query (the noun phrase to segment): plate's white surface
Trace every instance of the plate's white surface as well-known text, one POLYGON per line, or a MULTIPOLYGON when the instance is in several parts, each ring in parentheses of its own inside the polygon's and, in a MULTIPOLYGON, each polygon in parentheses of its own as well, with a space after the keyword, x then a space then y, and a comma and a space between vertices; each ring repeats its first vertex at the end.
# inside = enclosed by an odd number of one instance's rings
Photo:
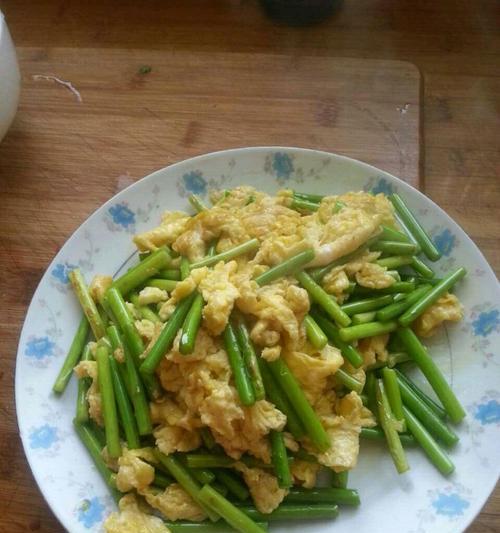
POLYGON ((272 526, 272 531, 308 531, 320 533, 353 531, 371 533, 442 533, 462 531, 479 511, 498 479, 500 464, 500 293, 496 278, 480 252, 459 226, 425 196, 393 176, 360 162, 322 152, 290 148, 250 148, 232 150, 197 157, 158 171, 121 192, 96 211, 72 236, 57 255, 43 277, 30 305, 20 339, 16 372, 16 400, 19 426, 26 454, 40 488, 57 517, 71 533, 102 531, 102 520, 114 506, 105 486, 72 429, 76 389, 74 379, 62 399, 53 396, 51 387, 76 329, 80 316, 78 305, 68 285, 67 272, 77 264, 89 280, 96 273, 116 273, 133 254, 132 235, 158 224, 161 212, 167 209, 188 209, 187 195, 192 192, 204 197, 209 188, 229 188, 239 184, 248 184, 269 192, 288 186, 306 192, 329 194, 362 189, 383 192, 397 191, 402 194, 433 236, 444 257, 432 267, 440 275, 459 265, 465 266, 470 274, 455 290, 466 308, 463 322, 449 327, 429 343, 431 351, 467 410, 467 419, 458 429, 461 441, 451 454, 457 471, 447 479, 442 477, 416 448, 408 451, 411 471, 399 477, 387 453, 377 444, 363 442, 358 468, 350 475, 350 485, 359 489, 362 501, 360 509, 342 509, 341 516, 334 522, 306 522, 272 526))

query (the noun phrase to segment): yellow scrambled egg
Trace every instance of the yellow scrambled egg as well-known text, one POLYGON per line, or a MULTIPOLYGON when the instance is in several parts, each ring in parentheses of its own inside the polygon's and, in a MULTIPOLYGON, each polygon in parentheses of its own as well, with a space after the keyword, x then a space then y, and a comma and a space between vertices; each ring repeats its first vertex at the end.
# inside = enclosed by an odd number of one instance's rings
POLYGON ((248 487, 255 505, 258 510, 263 513, 269 513, 276 509, 283 500, 289 491, 279 487, 276 477, 270 473, 260 468, 250 468, 241 463, 237 463, 236 467, 243 475, 244 480, 248 487))
POLYGON ((383 334, 359 340, 357 349, 362 354, 364 361, 364 368, 374 364, 378 361, 383 361, 387 360, 388 352, 386 347, 389 340, 389 334, 383 334))
POLYGON ((235 260, 225 263, 221 261, 200 281, 198 288, 201 293, 206 304, 203 310, 203 323, 207 330, 213 335, 218 335, 222 333, 227 323, 235 301, 240 295, 239 291, 231 281, 231 277, 236 271, 238 266, 235 260))
POLYGON ((146 287, 140 291, 138 299, 139 305, 144 306, 155 303, 166 301, 168 298, 168 292, 157 287, 146 287))
POLYGON ((111 276, 103 275, 95 275, 89 287, 89 291, 94 301, 98 302, 102 301, 107 290, 111 285, 113 280, 111 276))
POLYGON ((191 217, 184 213, 180 212, 166 212, 162 217, 162 222, 158 227, 134 237, 134 242, 141 253, 142 251, 155 250, 159 247, 172 244, 178 236, 180 236, 186 229, 191 217))
POLYGON ((116 475, 116 487, 122 492, 127 492, 133 489, 140 491, 143 490, 153 482, 154 476, 154 468, 149 464, 141 459, 142 454, 140 450, 129 450, 124 448, 121 455, 118 459, 118 471, 116 475))
POLYGON ((361 286, 374 289, 380 289, 388 287, 395 283, 395 278, 388 274, 387 273, 387 269, 374 263, 365 263, 359 271, 355 275, 357 283, 361 286))
POLYGON ((457 322, 463 318, 463 308, 457 297, 452 294, 448 293, 440 298, 421 315, 417 319, 414 323, 413 327, 418 336, 429 337, 433 335, 441 324, 446 321, 457 322))
POLYGON ((137 499, 133 494, 129 494, 121 498, 119 505, 120 512, 111 514, 105 521, 104 526, 106 533, 170 533, 170 530, 165 526, 163 521, 158 517, 147 514, 140 509, 137 499))
POLYGON ((334 375, 344 362, 339 350, 328 344, 321 350, 315 350, 311 345, 305 345, 302 351, 288 351, 282 354, 288 366, 294 375, 299 381, 308 399, 313 405, 323 394, 329 383, 328 378, 334 375))
POLYGON ((310 446, 309 451, 317 457, 320 463, 338 472, 356 467, 359 450, 359 434, 362 427, 375 427, 376 422, 371 412, 363 406, 361 399, 354 391, 337 400, 333 409, 331 402, 322 406, 316 406, 317 411, 327 411, 320 417, 333 445, 325 452, 319 454, 310 446))
POLYGON ((97 363, 94 361, 81 361, 74 369, 75 374, 79 379, 86 378, 91 378, 91 384, 87 392, 86 397, 89 407, 89 416, 100 426, 104 426, 102 411, 101 395, 99 391, 97 363))
POLYGON ((345 291, 347 291, 350 285, 350 281, 345 271, 341 269, 334 269, 325 275, 322 281, 323 283, 323 288, 330 294, 334 295, 337 301, 342 301, 345 291))
POLYGON ((305 488, 311 488, 315 487, 317 475, 321 467, 320 463, 317 463, 295 459, 291 466, 291 473, 294 479, 295 484, 301 485, 305 488))
POLYGON ((141 492, 148 504, 155 509, 159 510, 165 518, 172 521, 183 520, 195 521, 196 522, 202 521, 206 518, 206 514, 200 507, 179 484, 173 483, 167 487, 164 491, 160 492, 150 489, 143 490, 141 492))

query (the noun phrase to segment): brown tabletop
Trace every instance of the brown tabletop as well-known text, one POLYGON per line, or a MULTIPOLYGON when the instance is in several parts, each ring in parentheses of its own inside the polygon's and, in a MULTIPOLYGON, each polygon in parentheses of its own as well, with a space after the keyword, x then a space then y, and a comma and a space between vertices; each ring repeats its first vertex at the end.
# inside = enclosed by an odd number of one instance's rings
MULTIPOLYGON (((346 1, 333 18, 317 27, 295 28, 274 25, 253 1, 117 2, 92 0, 76 3, 59 0, 4 0, 1 5, 16 43, 23 72, 24 89, 20 111, 9 135, 0 146, 0 265, 3 276, 0 287, 5 309, 0 320, 0 511, 0 532, 30 531, 57 532, 62 530, 43 500, 29 472, 17 434, 13 396, 14 357, 24 313, 42 273, 63 242, 90 213, 119 188, 161 166, 203 151, 253 144, 292 144, 327 149, 364 159, 418 186, 463 226, 485 254, 493 268, 500 271, 499 235, 500 173, 498 143, 499 64, 498 5, 494 2, 466 2, 346 1), (86 107, 75 102, 74 95, 46 81, 32 79, 34 74, 59 75, 73 82, 80 91, 86 107), (203 66, 209 60, 217 66, 217 84, 203 66), (189 78, 189 92, 183 87, 194 67, 201 76, 189 78), (151 73, 139 72, 140 66, 152 66, 151 73), (265 70, 265 79, 257 78, 265 70)), ((468 532, 499 532, 500 496, 498 488, 468 532)))

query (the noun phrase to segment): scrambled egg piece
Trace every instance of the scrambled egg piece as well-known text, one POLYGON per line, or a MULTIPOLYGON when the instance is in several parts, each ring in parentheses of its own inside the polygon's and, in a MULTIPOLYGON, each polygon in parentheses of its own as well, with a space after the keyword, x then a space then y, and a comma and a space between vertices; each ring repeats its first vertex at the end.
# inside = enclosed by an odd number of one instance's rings
POLYGON ((286 432, 283 433, 284 437, 284 440, 286 448, 292 451, 296 452, 299 450, 300 446, 299 444, 290 433, 286 432))
POLYGON ((244 407, 244 418, 233 425, 234 435, 232 439, 225 439, 223 435, 214 435, 217 441, 222 444, 227 454, 233 457, 238 457, 247 451, 266 462, 270 462, 270 451, 267 436, 271 430, 281 431, 286 423, 286 416, 271 403, 265 400, 261 400, 249 407, 244 407))
POLYGON ((212 190, 209 195, 211 201, 214 205, 217 204, 222 203, 226 206, 237 207, 242 207, 259 200, 266 196, 266 194, 250 186, 240 186, 230 191, 220 190, 212 190))
POLYGON ((297 230, 302 224, 301 214, 283 205, 283 200, 279 197, 264 196, 255 202, 247 206, 240 211, 240 221, 250 238, 257 238, 264 243, 267 239, 276 244, 275 251, 270 247, 262 251, 261 255, 257 255, 260 263, 273 265, 287 257, 291 254, 299 251, 294 249, 294 244, 303 240, 297 230))
POLYGON ((291 235, 279 236, 268 236, 262 243, 257 253, 253 262, 256 264, 273 266, 296 254, 309 248, 308 242, 298 235, 291 235))
POLYGON ((335 414, 335 407, 337 399, 336 393, 334 389, 328 389, 317 399, 313 406, 316 413, 319 417, 326 416, 330 416, 335 414))
POLYGON ((317 475, 321 467, 320 463, 316 463, 300 460, 295 458, 291 466, 291 472, 295 482, 301 485, 305 488, 311 488, 315 487, 317 475))
POLYGON ((105 533, 170 533, 170 531, 164 524, 160 518, 144 513, 139 507, 136 497, 132 494, 128 494, 120 499, 119 506, 120 512, 109 515, 104 524, 105 533))
POLYGON ((89 406, 89 416, 100 426, 104 426, 102 411, 102 406, 101 395, 99 390, 98 377, 97 362, 93 361, 81 361, 75 366, 74 371, 78 379, 91 378, 92 380, 91 384, 87 392, 86 396, 89 406))
POLYGON ((372 263, 380 256, 380 252, 368 252, 361 249, 355 258, 344 264, 333 268, 322 278, 322 285, 328 293, 334 295, 338 303, 342 303, 346 299, 350 281, 354 280, 358 281, 358 276, 362 284, 366 283, 368 284, 372 283, 379 284, 381 289, 384 283, 392 284, 395 280, 388 274, 382 273, 377 269, 381 267, 372 263), (386 276, 391 277, 391 280, 386 279, 386 276))
POLYGON ((323 199, 317 214, 322 221, 327 221, 331 216, 332 211, 338 201, 343 203, 346 207, 339 211, 339 214, 347 208, 363 210, 367 215, 380 220, 379 224, 387 225, 392 227, 395 223, 393 206, 384 194, 378 194, 374 195, 366 192, 359 191, 357 192, 349 192, 345 194, 337 196, 329 196, 323 199))
POLYGON ((187 430, 181 427, 173 426, 160 426, 154 429, 153 434, 156 440, 156 444, 160 451, 166 455, 168 455, 177 451, 181 452, 185 452, 193 450, 197 448, 201 445, 201 438, 197 432, 187 430))
POLYGON ((287 489, 280 488, 276 477, 270 473, 258 468, 250 468, 242 463, 236 463, 235 468, 241 472, 248 487, 256 508, 262 513, 270 513, 278 507, 288 493, 287 489))
POLYGON ((196 218, 202 229, 204 237, 207 242, 216 238, 217 240, 217 252, 221 252, 226 250, 249 239, 250 237, 241 223, 238 216, 240 212, 238 209, 231 208, 220 204, 209 210, 199 213, 196 218))
POLYGON ((345 470, 355 468, 359 451, 359 434, 362 427, 374 427, 376 423, 370 411, 363 406, 361 399, 354 391, 336 401, 335 414, 320 417, 332 444, 330 448, 323 453, 319 454, 313 449, 306 445, 306 448, 317 457, 320 463, 339 472, 345 470))
POLYGON ((323 349, 318 351, 310 347, 310 354, 303 351, 295 351, 285 352, 283 357, 293 374, 299 381, 304 392, 309 401, 314 404, 317 399, 321 397, 328 384, 328 378, 336 373, 336 372, 343 364, 343 359, 338 349, 328 344, 323 349))
POLYGON ((199 361, 203 359, 208 355, 216 353, 217 351, 221 349, 222 342, 221 338, 213 337, 207 329, 202 324, 197 335, 194 348, 192 354, 181 354, 179 350, 179 345, 181 333, 179 332, 174 341, 173 347, 167 355, 168 360, 181 364, 195 361, 199 361))
POLYGON ((355 275, 357 283, 362 286, 374 289, 380 289, 388 287, 395 283, 396 279, 387 273, 387 268, 381 266, 375 263, 370 263, 366 262, 362 267, 355 275))
POLYGON ((124 351, 122 347, 120 346, 118 346, 113 352, 113 356, 117 362, 122 363, 126 362, 125 361, 124 351))
POLYGON ((281 346, 275 345, 277 346, 269 347, 264 347, 261 352, 261 357, 267 361, 270 362, 275 360, 279 358, 281 353, 281 346))
POLYGON ((253 406, 241 408, 241 412, 237 413, 235 406, 240 403, 235 390, 231 388, 233 405, 228 404, 228 409, 231 419, 231 423, 222 423, 214 421, 214 408, 219 416, 224 416, 225 412, 220 410, 227 402, 219 402, 219 395, 215 392, 204 404, 201 409, 202 415, 202 421, 211 427, 214 438, 224 449, 227 455, 239 460, 243 453, 248 452, 267 463, 270 463, 270 449, 267 436, 271 430, 281 431, 286 423, 286 416, 271 403, 265 400, 258 401, 253 406))
POLYGON ((459 322, 463 317, 463 308, 457 297, 452 294, 448 293, 437 300, 437 302, 424 311, 424 313, 417 318, 413 324, 416 334, 422 337, 429 337, 433 335, 441 324, 446 321, 459 322))
POLYGON ((343 269, 349 277, 353 277, 358 272, 368 263, 373 263, 377 259, 378 259, 381 253, 377 251, 373 252, 363 251, 360 255, 356 257, 341 267, 337 268, 343 269))
POLYGON ((141 234, 136 235, 133 240, 140 252, 159 249, 159 247, 172 244, 186 229, 191 217, 183 212, 173 211, 175 212, 167 212, 163 214, 160 226, 141 234))
POLYGON ((113 280, 111 276, 103 275, 96 275, 92 280, 89 286, 89 291, 92 298, 95 302, 99 302, 103 299, 106 292, 111 285, 113 280))
POLYGON ((367 367, 374 364, 378 361, 386 361, 388 356, 388 352, 386 347, 389 340, 389 333, 361 339, 360 338, 357 349, 363 357, 364 361, 363 367, 367 367))
POLYGON ((148 341, 150 341, 155 336, 156 330, 156 324, 150 320, 144 319, 134 321, 135 327, 140 336, 148 341))
POLYGON ((226 352, 221 348, 220 343, 206 342, 199 346, 197 341, 194 354, 188 357, 178 354, 174 348, 166 357, 159 367, 161 385, 173 394, 172 399, 186 415, 180 420, 175 420, 173 407, 163 408, 170 410, 169 423, 181 428, 188 428, 193 431, 197 428, 204 426, 210 427, 215 440, 224 448, 226 453, 235 459, 239 459, 243 453, 247 452, 267 462, 271 461, 267 435, 271 429, 281 430, 286 422, 286 417, 270 403, 264 400, 257 402, 251 407, 242 406, 235 388, 231 383, 232 374, 226 352))
MULTIPOLYGON (((150 402, 150 412, 152 423, 158 425, 167 425, 183 427, 183 422, 186 418, 185 411, 178 406, 174 401, 167 397, 165 397, 159 402, 150 402)), ((184 429, 191 429, 191 427, 189 426, 184 429)))
POLYGON ((273 346, 281 342, 282 346, 293 348, 301 345, 304 337, 302 322, 309 309, 309 298, 307 292, 295 284, 291 279, 286 278, 260 288, 252 281, 240 285, 240 296, 236 302, 238 308, 247 315, 253 316, 257 319, 251 331, 251 339, 260 346, 273 346))
POLYGON ((188 258, 190 262, 195 262, 202 259, 206 253, 206 245, 203 236, 203 228, 199 221, 194 217, 188 224, 186 231, 177 238, 172 247, 179 254, 188 258))
POLYGON ((148 324, 147 329, 142 329, 142 333, 139 331, 140 334, 147 334, 148 336, 144 336, 144 338, 148 343, 144 351, 140 356, 141 360, 146 357, 158 338, 165 324, 161 322, 157 322, 153 324, 152 330, 148 324), (151 337, 148 335, 152 333, 151 337))
POLYGON ((153 482, 154 476, 154 468, 140 458, 142 452, 124 448, 121 455, 118 459, 118 471, 116 475, 116 487, 122 492, 127 492, 133 489, 140 491, 144 489, 153 482))
POLYGON ((139 293, 138 297, 138 301, 140 306, 146 306, 146 305, 159 303, 168 300, 168 292, 157 287, 144 287, 139 293))
MULTIPOLYGON (((356 250, 374 234, 378 227, 378 222, 363 211, 354 209, 344 208, 336 214, 332 216, 328 222, 324 224, 323 231, 320 238, 315 244, 315 259, 311 262, 309 266, 322 266, 327 264, 356 250)), ((316 228, 313 227, 306 228, 310 231, 309 238, 313 239, 316 228)))
POLYGON ((212 335, 218 335, 222 333, 227 323, 235 302, 240 293, 234 284, 230 280, 231 275, 235 273, 238 265, 236 261, 232 261, 225 263, 221 261, 201 280, 198 287, 206 303, 203 309, 203 324, 212 335))
POLYGON ((167 519, 172 521, 183 520, 187 520, 197 522, 202 521, 206 518, 206 514, 202 509, 179 484, 173 483, 162 492, 157 493, 150 489, 140 492, 152 507, 160 511, 167 519))
POLYGON ((325 265, 356 250, 379 231, 380 223, 394 225, 393 209, 391 204, 383 194, 373 195, 368 193, 358 192, 344 195, 327 197, 323 199, 317 212, 309 217, 303 217, 306 225, 305 235, 309 242, 314 244, 316 257, 308 266, 320 266, 325 265), (347 205, 336 213, 332 214, 334 205, 338 200, 347 205))
POLYGON ((205 383, 210 389, 205 391, 206 394, 201 401, 199 405, 199 411, 202 423, 210 427, 216 440, 223 438, 229 442, 234 438, 236 422, 242 420, 244 416, 243 408, 239 402, 237 394, 235 389, 226 383, 205 383))
POLYGON ((110 456, 107 449, 107 446, 103 446, 105 447, 101 450, 101 456, 108 467, 109 468, 114 472, 118 472, 118 459, 110 456))
POLYGON ((171 293, 170 297, 160 308, 159 313, 161 320, 167 320, 173 312, 177 303, 194 292, 203 279, 209 274, 209 269, 205 267, 191 270, 190 275, 185 279, 177 283, 176 287, 171 293))
POLYGON ((344 295, 344 293, 349 287, 349 279, 346 273, 342 270, 332 270, 325 275, 322 281, 322 284, 326 292, 335 296, 338 302, 344 295))

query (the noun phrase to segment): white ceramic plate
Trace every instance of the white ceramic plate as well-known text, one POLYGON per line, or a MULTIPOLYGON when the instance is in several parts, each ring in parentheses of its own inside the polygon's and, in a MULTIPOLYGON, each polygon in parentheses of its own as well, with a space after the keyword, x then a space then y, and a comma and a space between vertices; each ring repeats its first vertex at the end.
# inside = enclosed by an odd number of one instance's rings
POLYGON ((328 194, 364 189, 387 193, 394 191, 401 193, 430 232, 444 256, 433 266, 440 275, 459 265, 465 266, 470 274, 455 290, 466 308, 463 322, 446 328, 429 343, 431 351, 467 410, 467 418, 458 429, 461 443, 450 453, 457 470, 450 478, 443 478, 417 449, 408 450, 411 472, 401 476, 397 474, 386 451, 379 444, 363 442, 358 466, 350 477, 350 485, 359 489, 363 505, 358 509, 343 509, 337 521, 306 522, 272 526, 272 532, 313 531, 318 533, 352 531, 371 533, 442 533, 463 531, 484 504, 499 476, 500 408, 500 293, 496 277, 475 245, 455 222, 425 196, 393 176, 363 163, 328 153, 292 148, 247 148, 220 152, 197 157, 157 171, 121 192, 97 210, 73 235, 58 253, 40 282, 29 308, 19 343, 16 374, 16 399, 19 427, 26 454, 40 489, 59 520, 71 533, 101 531, 103 518, 115 507, 106 488, 72 429, 76 389, 74 379, 61 399, 53 396, 51 387, 79 322, 80 310, 68 284, 67 273, 78 265, 89 280, 95 273, 114 273, 135 261, 132 235, 158 224, 162 211, 169 209, 188 209, 187 195, 192 192, 204 198, 209 188, 228 188, 241 184, 249 184, 271 193, 282 187, 292 187, 305 192, 328 194))

